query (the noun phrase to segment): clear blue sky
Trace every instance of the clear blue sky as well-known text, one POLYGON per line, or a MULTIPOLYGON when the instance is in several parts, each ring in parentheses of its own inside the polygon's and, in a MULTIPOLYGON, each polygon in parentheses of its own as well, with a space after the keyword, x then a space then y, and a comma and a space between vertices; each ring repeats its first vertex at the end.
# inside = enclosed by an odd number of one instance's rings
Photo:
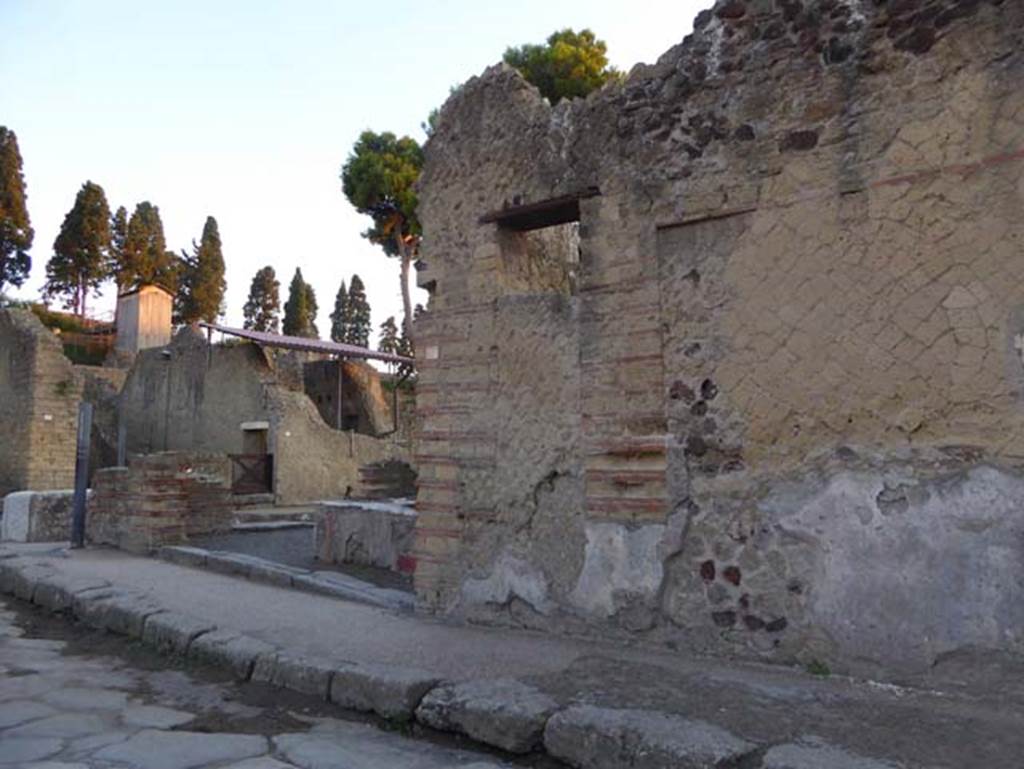
MULTIPOLYGON (((18 133, 35 236, 32 277, 16 296, 37 296, 58 227, 84 180, 103 185, 112 209, 148 200, 159 206, 170 249, 179 250, 198 238, 207 214, 218 218, 227 265, 227 321, 241 325, 241 310, 254 271, 273 264, 282 283, 282 302, 296 266, 316 288, 323 336, 339 282, 358 272, 367 285, 375 325, 401 310, 397 264, 359 237, 367 222, 352 210, 340 191, 339 168, 360 130, 371 128, 422 137, 419 123, 446 98, 451 85, 464 81, 498 60, 507 46, 540 41, 557 28, 588 26, 608 42, 611 62, 624 70, 639 61, 650 62, 689 33, 693 16, 711 0, 641 2, 560 0, 353 3, 322 0, 275 2, 221 0, 158 2, 98 0, 0 0, 0 122, 18 133)), ((109 296, 92 304, 102 310, 113 307, 109 296)))

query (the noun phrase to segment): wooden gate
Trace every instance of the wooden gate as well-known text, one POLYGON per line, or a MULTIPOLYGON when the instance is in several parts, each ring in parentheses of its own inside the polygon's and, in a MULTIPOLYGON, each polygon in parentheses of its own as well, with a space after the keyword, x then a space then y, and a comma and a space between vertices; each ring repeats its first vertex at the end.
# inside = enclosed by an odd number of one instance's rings
POLYGON ((254 494, 273 493, 273 454, 233 454, 229 455, 232 465, 232 493, 237 494, 254 494))

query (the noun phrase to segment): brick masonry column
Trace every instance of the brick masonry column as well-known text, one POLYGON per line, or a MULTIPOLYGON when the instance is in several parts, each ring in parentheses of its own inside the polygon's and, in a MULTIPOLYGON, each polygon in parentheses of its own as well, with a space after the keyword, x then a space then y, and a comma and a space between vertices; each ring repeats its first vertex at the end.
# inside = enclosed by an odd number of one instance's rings
POLYGON ((620 212, 628 207, 618 196, 605 196, 583 202, 581 223, 583 228, 580 333, 581 397, 586 514, 589 521, 642 522, 664 522, 667 516, 666 469, 666 424, 663 394, 664 383, 661 318, 655 249, 642 247, 648 239, 636 223, 623 220, 620 212))

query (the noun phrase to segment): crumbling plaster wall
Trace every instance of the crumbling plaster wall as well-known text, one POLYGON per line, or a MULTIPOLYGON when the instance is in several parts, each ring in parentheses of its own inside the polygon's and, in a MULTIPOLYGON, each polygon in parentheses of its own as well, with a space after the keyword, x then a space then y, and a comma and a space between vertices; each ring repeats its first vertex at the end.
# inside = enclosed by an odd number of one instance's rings
POLYGON ((271 426, 270 449, 274 456, 275 494, 278 504, 294 504, 348 496, 358 485, 359 467, 388 458, 408 462, 410 458, 407 446, 394 436, 378 438, 351 431, 338 431, 325 423, 316 406, 305 394, 281 388, 268 390, 271 426))
POLYGON ((423 604, 490 619, 553 627, 586 623, 698 649, 827 662, 839 668, 904 669, 928 664, 942 652, 968 645, 1024 650, 1024 553, 1010 545, 1024 534, 1024 47, 1024 5, 1008 2, 727 0, 697 18, 695 34, 651 65, 583 100, 551 107, 513 71, 495 66, 451 97, 427 149, 420 208, 426 234, 420 283, 435 287, 428 313, 418 322, 420 483, 416 586, 423 604), (595 186, 602 194, 580 201, 580 264, 568 295, 536 282, 509 279, 507 233, 478 219, 488 211, 570 195, 595 186), (559 300, 566 309, 545 314, 537 308, 559 300))

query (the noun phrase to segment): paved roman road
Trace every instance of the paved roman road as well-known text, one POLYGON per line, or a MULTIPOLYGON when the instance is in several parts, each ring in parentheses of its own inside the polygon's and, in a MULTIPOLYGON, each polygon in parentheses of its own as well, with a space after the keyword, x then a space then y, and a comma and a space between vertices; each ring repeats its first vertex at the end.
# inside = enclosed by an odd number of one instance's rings
POLYGON ((226 682, 207 671, 180 669, 127 641, 76 628, 64 621, 0 598, 0 768, 77 769, 84 767, 110 769, 189 769, 193 767, 256 769, 495 769, 506 765, 492 757, 425 740, 409 738, 360 721, 342 720, 342 712, 303 697, 257 685, 226 682))

